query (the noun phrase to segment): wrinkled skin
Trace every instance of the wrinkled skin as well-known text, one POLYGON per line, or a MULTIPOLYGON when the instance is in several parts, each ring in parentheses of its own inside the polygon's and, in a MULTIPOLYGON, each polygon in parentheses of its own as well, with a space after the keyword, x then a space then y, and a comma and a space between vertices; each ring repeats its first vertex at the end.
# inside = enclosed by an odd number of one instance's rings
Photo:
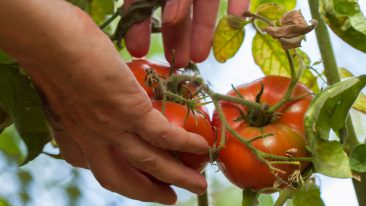
MULTIPOLYGON (((260 150, 271 154, 285 156, 289 151, 293 156, 302 157, 309 155, 305 148, 306 143, 303 122, 304 118, 304 114, 313 97, 309 95, 300 100, 286 104, 277 110, 283 115, 273 122, 260 128, 251 126, 245 121, 235 122, 234 120, 241 116, 237 108, 241 108, 245 114, 248 108, 224 101, 219 102, 230 125, 234 129, 243 137, 248 140, 265 133, 272 133, 274 135, 254 141, 253 146, 260 150), (291 153, 293 148, 298 151, 291 153)), ((266 187, 272 187, 276 179, 265 164, 256 159, 250 150, 228 132, 225 147, 220 151, 219 158, 219 165, 226 177, 240 188, 251 188, 257 190, 266 187)), ((250 83, 237 87, 237 91, 247 100, 254 101, 261 88, 261 82, 263 83, 264 91, 261 97, 261 102, 273 105, 281 100, 284 96, 290 83, 290 79, 285 77, 275 76, 268 76, 250 83)), ((285 165, 274 165, 287 173, 279 176, 286 181, 290 175, 296 170, 303 169, 307 164, 302 162, 302 167, 285 165)), ((297 84, 291 97, 296 97, 311 93, 311 90, 301 84, 297 84)), ((221 128, 221 122, 216 111, 213 117, 213 125, 217 128, 220 138, 221 128)), ((234 91, 230 91, 227 95, 238 96, 234 91)))

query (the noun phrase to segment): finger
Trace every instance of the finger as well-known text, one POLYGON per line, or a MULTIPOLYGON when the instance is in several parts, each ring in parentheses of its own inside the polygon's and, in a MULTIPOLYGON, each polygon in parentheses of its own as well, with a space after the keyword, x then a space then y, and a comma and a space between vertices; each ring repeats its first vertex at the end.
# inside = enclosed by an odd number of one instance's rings
POLYGON ((84 155, 81 149, 75 141, 63 130, 53 130, 53 136, 55 139, 60 149, 61 154, 65 161, 75 167, 79 167, 87 169, 88 167, 87 163, 84 157, 84 155))
POLYGON ((186 67, 188 65, 190 58, 189 40, 191 31, 191 24, 192 24, 190 16, 186 15, 181 23, 174 25, 162 24, 162 31, 164 47, 165 55, 166 59, 176 68, 186 67), (174 61, 173 59, 174 56, 174 61))
POLYGON ((168 122, 168 121, 158 110, 154 109, 145 115, 139 120, 139 124, 136 130, 141 138, 154 146, 175 151, 188 152, 192 153, 201 154, 207 153, 208 149, 208 144, 206 140, 198 134, 190 133, 179 127, 168 122))
POLYGON ((164 182, 175 185, 179 187, 184 188, 192 192, 200 194, 206 190, 207 184, 203 176, 201 176, 198 172, 191 169, 179 162, 168 152, 154 147, 148 144, 138 137, 138 136, 131 133, 126 133, 121 139, 122 141, 118 145, 121 150, 121 152, 128 161, 134 166, 151 175, 157 179, 164 182))
MULTIPOLYGON (((148 53, 150 44, 151 22, 151 18, 148 18, 143 21, 139 23, 132 26, 127 32, 125 37, 126 41, 126 47, 130 54, 135 57, 142 57, 146 55, 148 53)), ((127 6, 134 2, 136 0, 126 0, 125 3, 127 6)))
POLYGON ((168 186, 164 184, 154 182, 131 166, 124 158, 112 152, 112 148, 102 142, 90 146, 84 150, 91 170, 101 186, 111 191, 116 192, 129 198, 147 202, 158 202, 164 204, 174 204, 177 198, 175 192, 168 186))
POLYGON ((194 5, 192 27, 190 46, 190 52, 191 60, 195 62, 201 62, 205 60, 209 54, 210 51, 212 38, 218 10, 219 4, 219 0, 195 0, 194 5))
POLYGON ((228 14, 239 16, 241 16, 244 12, 244 11, 248 10, 249 6, 249 0, 229 0, 228 9, 228 14))
POLYGON ((190 15, 190 8, 193 1, 194 0, 167 0, 164 8, 163 15, 163 24, 175 25, 185 20, 186 16, 190 15))

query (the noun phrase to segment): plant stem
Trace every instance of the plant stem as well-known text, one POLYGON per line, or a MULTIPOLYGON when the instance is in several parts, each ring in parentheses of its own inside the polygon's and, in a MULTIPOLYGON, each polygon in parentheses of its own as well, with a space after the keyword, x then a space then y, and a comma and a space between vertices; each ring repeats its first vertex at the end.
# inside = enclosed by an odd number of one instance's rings
POLYGON ((113 15, 107 19, 104 23, 99 26, 101 30, 103 30, 113 21, 120 15, 120 12, 118 8, 117 11, 113 13, 113 15))
POLYGON ((280 194, 278 198, 274 204, 273 206, 283 206, 290 197, 292 195, 292 191, 289 189, 284 189, 280 191, 280 194))
POLYGON ((258 204, 258 194, 259 196, 258 192, 256 192, 248 188, 249 189, 244 189, 243 191, 243 195, 242 206, 257 206, 258 204))
POLYGON ((209 96, 214 100, 223 100, 240 104, 253 109, 262 109, 262 105, 258 103, 249 101, 239 97, 237 97, 216 93, 208 88, 206 91, 209 96))
MULTIPOLYGON (((205 193, 201 194, 202 195, 197 195, 198 202, 198 206, 209 206, 209 204, 207 191, 206 189, 205 193)), ((206 173, 205 171, 201 174, 205 177, 206 177, 206 173)))
POLYGON ((274 112, 290 100, 294 89, 299 79, 299 75, 296 75, 293 60, 289 51, 290 50, 285 50, 287 58, 289 62, 291 74, 291 82, 285 95, 283 99, 274 105, 269 108, 268 112, 273 113, 274 112))
MULTIPOLYGON (((315 30, 319 47, 320 52, 322 56, 324 67, 324 72, 328 82, 328 84, 333 84, 340 81, 340 77, 334 53, 332 47, 330 37, 325 23, 321 17, 319 11, 319 4, 318 0, 309 0, 309 4, 313 18, 318 21, 318 25, 315 30)), ((352 122, 351 117, 347 121, 346 125, 348 132, 347 137, 343 141, 344 147, 349 154, 353 148, 359 144, 352 122)), ((358 182, 357 180, 353 180, 354 187, 355 189, 360 206, 366 206, 366 173, 361 174, 361 178, 364 182, 358 182)))

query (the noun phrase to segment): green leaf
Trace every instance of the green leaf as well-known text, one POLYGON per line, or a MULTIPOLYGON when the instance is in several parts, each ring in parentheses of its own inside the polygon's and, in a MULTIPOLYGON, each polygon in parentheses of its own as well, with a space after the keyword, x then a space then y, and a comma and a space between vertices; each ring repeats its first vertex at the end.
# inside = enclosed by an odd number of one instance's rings
POLYGON ((366 145, 364 144, 360 144, 353 149, 350 156, 350 163, 351 169, 357 172, 363 173, 366 172, 366 145))
POLYGON ((114 0, 93 0, 90 6, 90 10, 89 12, 93 19, 98 25, 102 23, 103 23, 107 16, 113 13, 114 11, 114 0))
POLYGON ((0 50, 0 64, 8 64, 13 62, 15 61, 4 52, 5 51, 0 50))
POLYGON ((259 5, 267 3, 275 3, 279 5, 283 6, 289 11, 294 9, 296 5, 296 0, 251 0, 250 3, 250 11, 252 12, 256 12, 259 5))
MULTIPOLYGON (((282 76, 291 77, 291 73, 289 63, 287 59, 286 54, 282 47, 280 42, 274 39, 268 35, 264 35, 257 33, 254 38, 252 44, 252 52, 254 59, 255 63, 259 66, 265 75, 278 75, 282 76)), ((317 77, 312 74, 310 70, 305 69, 302 74, 300 81, 316 93, 319 91, 319 87, 317 83, 317 77)), ((309 66, 310 62, 309 57, 302 51, 299 49, 296 50, 297 55, 293 58, 295 69, 298 73, 300 70, 300 59, 302 59, 304 64, 309 66)), ((294 55, 293 51, 291 55, 294 55)))
POLYGON ((309 140, 311 149, 312 149, 316 139, 320 139, 327 140, 329 137, 329 133, 331 129, 338 134, 342 134, 345 127, 345 123, 350 109, 363 87, 366 85, 366 75, 358 77, 352 77, 342 81, 334 84, 328 87, 322 92, 316 95, 305 114, 305 128, 307 137, 309 140))
POLYGON ((18 133, 13 126, 11 126, 4 130, 0 135, 0 151, 4 152, 6 155, 14 159, 16 159, 19 164, 20 164, 25 160, 26 156, 26 152, 23 148, 22 146, 22 142, 21 138, 18 133))
MULTIPOLYGON (((366 96, 362 91, 357 98, 355 102, 352 107, 357 110, 365 114, 366 114, 366 96)), ((342 79, 345 78, 350 77, 354 77, 354 76, 351 72, 344 68, 339 68, 339 71, 342 79)))
POLYGON ((342 39, 347 43, 353 47, 366 53, 366 19, 359 7, 357 0, 320 0, 320 12, 326 22, 333 31, 342 39))
POLYGON ((40 99, 38 95, 27 76, 20 74, 18 66, 10 66, 0 65, 0 103, 15 123, 16 128, 25 143, 27 147, 28 153, 25 163, 35 158, 42 150, 45 144, 49 141, 50 131, 44 114, 41 105, 40 99))
POLYGON ((244 26, 249 23, 240 17, 227 15, 221 18, 216 28, 213 39, 213 50, 216 60, 222 63, 226 61, 235 55, 241 46, 243 42, 245 34, 244 26))
MULTIPOLYGON (((275 3, 267 3, 259 5, 256 11, 256 14, 264 17, 276 24, 277 21, 281 19, 281 18, 286 12, 287 11, 285 7, 282 5, 275 3)), ((269 26, 267 24, 259 20, 256 20, 255 23, 259 28, 263 29, 267 26, 269 26)))
POLYGON ((305 185, 295 192, 294 191, 293 198, 293 205, 296 206, 323 206, 325 205, 320 196, 320 191, 318 187, 312 184, 307 184, 309 185, 305 185))
POLYGON ((65 0, 68 2, 74 5, 79 7, 80 8, 84 10, 88 10, 89 7, 93 0, 65 0))
POLYGON ((314 159, 313 161, 316 172, 323 174, 330 177, 341 178, 351 178, 352 174, 350 166, 349 159, 342 146, 338 141, 331 141, 317 140, 313 153, 314 159))

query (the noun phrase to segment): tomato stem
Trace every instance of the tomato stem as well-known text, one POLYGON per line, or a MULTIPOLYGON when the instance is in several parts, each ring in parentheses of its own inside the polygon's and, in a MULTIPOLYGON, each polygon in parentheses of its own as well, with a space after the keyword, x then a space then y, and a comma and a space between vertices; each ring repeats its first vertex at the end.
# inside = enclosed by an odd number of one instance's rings
POLYGON ((254 19, 257 19, 269 25, 274 27, 275 25, 272 21, 265 17, 257 14, 252 13, 248 11, 245 11, 242 16, 245 17, 250 17, 254 19))
POLYGON ((262 134, 264 135, 257 136, 247 141, 250 143, 251 143, 260 139, 266 138, 275 135, 272 133, 268 133, 266 134, 262 134))
MULTIPOLYGON (((203 194, 199 195, 197 195, 198 205, 199 206, 209 206, 208 194, 207 189, 203 194)), ((205 171, 201 174, 205 177, 206 177, 206 173, 205 171)))
POLYGON ((247 188, 243 190, 243 195, 242 206, 257 206, 258 204, 258 199, 259 193, 248 188, 247 188))
MULTIPOLYGON (((292 100, 291 97, 291 96, 296 85, 299 79, 300 75, 296 75, 296 72, 294 66, 293 60, 289 50, 285 50, 287 58, 289 62, 291 74, 291 82, 285 95, 281 101, 270 107, 269 112, 272 113, 274 112, 281 107, 286 103, 292 100)), ((305 66, 300 57, 300 66, 303 67, 305 66)))
POLYGON ((292 195, 293 190, 292 192, 292 190, 287 188, 288 189, 282 189, 280 192, 280 194, 278 198, 274 204, 273 206, 283 206, 286 202, 292 195))
POLYGON ((118 8, 112 15, 111 17, 110 17, 98 27, 102 30, 103 30, 112 22, 119 16, 120 16, 120 8, 118 8))

